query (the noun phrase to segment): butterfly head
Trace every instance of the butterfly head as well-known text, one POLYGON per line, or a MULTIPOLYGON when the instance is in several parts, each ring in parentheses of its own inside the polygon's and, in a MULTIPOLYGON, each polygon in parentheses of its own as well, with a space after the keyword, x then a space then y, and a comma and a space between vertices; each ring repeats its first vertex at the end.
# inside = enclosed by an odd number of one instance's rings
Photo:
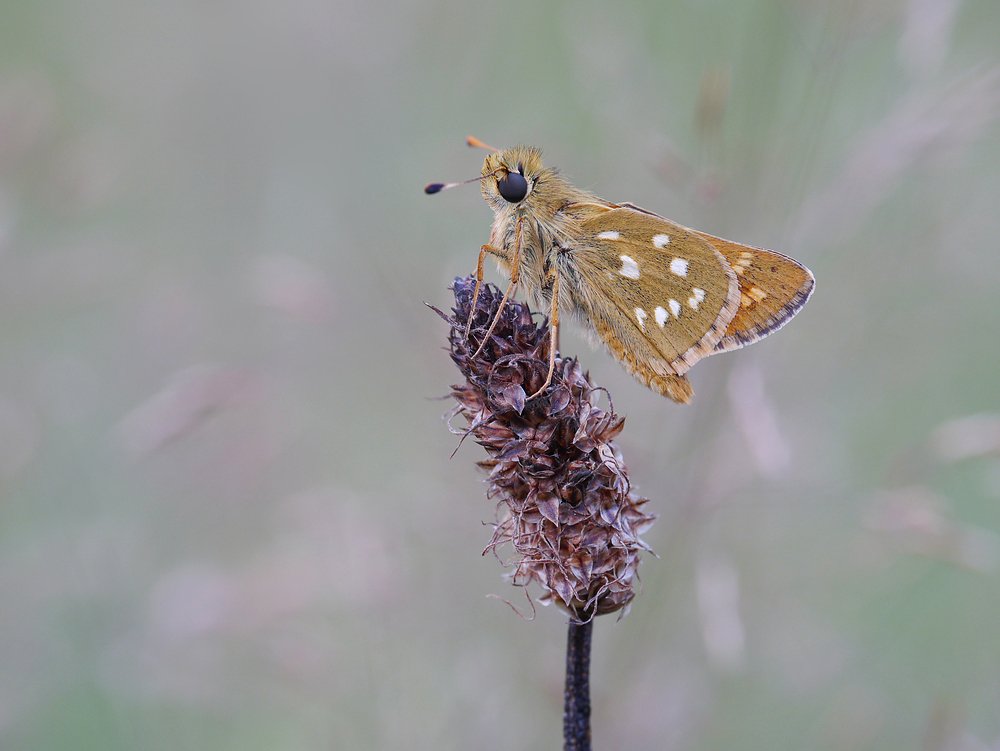
POLYGON ((545 184, 547 180, 555 175, 555 171, 543 168, 540 151, 536 148, 527 146, 519 146, 514 148, 489 154, 485 158, 482 172, 483 178, 481 183, 483 196, 496 212, 507 211, 515 207, 522 208, 531 211, 540 193, 544 193, 545 184))

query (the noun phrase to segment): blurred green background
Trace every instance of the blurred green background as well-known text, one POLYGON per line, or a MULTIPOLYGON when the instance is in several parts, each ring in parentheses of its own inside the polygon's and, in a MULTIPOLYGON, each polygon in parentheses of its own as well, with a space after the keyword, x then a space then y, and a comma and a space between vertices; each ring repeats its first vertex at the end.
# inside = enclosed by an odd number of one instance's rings
POLYGON ((701 362, 693 371, 694 404, 680 407, 645 390, 568 326, 562 351, 579 356, 629 420, 620 442, 636 486, 660 515, 640 570, 644 589, 624 620, 602 619, 595 628, 592 683, 595 749, 998 749, 1000 736, 1000 4, 993 0, 687 0, 660 2, 190 2, 5 0, 0 9, 0 741, 2 749, 552 749, 560 746, 565 616, 550 608, 525 621, 490 593, 530 610, 485 547, 494 510, 475 465, 483 450, 450 434, 441 420, 456 373, 444 351, 446 327, 423 303, 450 308, 449 280, 471 272, 492 218, 475 185, 427 198, 424 183, 478 176, 483 154, 462 145, 468 133, 501 147, 534 143, 580 187, 654 210, 690 227, 794 255, 816 273, 817 293, 791 325, 755 347, 701 362))

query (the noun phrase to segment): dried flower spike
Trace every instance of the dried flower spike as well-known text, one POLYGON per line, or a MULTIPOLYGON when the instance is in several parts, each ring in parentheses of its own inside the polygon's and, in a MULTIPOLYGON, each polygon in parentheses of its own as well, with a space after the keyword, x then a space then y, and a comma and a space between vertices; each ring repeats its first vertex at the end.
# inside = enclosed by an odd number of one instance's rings
POLYGON ((449 339, 452 358, 465 378, 465 383, 452 388, 457 404, 450 418, 464 417, 466 425, 455 433, 471 436, 488 451, 489 458, 477 464, 489 473, 488 497, 498 499, 499 520, 486 551, 510 544, 514 552, 509 575, 515 585, 525 586, 534 580, 543 588, 542 603, 554 602, 580 621, 627 608, 633 597, 640 550, 650 550, 639 537, 656 519, 642 510, 647 501, 632 492, 622 456, 612 440, 623 428, 624 418, 597 407, 602 389, 595 388, 576 360, 557 357, 551 385, 540 397, 526 401, 545 381, 548 370, 548 322, 536 326, 526 305, 510 301, 505 307, 487 344, 475 355, 503 297, 493 285, 483 285, 474 310, 470 311, 476 279, 457 279, 452 286, 456 301, 453 318, 440 313, 451 326, 449 339), (472 315, 471 335, 466 338, 466 322, 472 315))

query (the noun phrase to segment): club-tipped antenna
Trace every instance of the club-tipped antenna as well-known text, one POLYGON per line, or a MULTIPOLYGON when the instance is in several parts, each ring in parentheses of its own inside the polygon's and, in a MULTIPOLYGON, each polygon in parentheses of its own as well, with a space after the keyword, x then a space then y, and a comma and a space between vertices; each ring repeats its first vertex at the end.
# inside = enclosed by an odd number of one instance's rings
MULTIPOLYGON (((459 182, 447 183, 432 183, 427 185, 424 190, 426 194, 435 194, 444 190, 484 179, 491 176, 505 168, 501 167, 493 171, 482 176, 459 182)), ((473 136, 467 136, 466 141, 467 145, 474 148, 482 148, 495 152, 499 152, 499 150, 486 144, 473 136)))
POLYGON ((497 173, 504 170, 503 166, 484 175, 459 182, 445 183, 433 183, 426 185, 424 190, 426 194, 435 194, 444 190, 466 184, 472 182, 480 181, 497 173))
POLYGON ((496 152, 500 150, 486 144, 473 136, 467 136, 466 141, 467 145, 474 148, 480 148, 496 152))

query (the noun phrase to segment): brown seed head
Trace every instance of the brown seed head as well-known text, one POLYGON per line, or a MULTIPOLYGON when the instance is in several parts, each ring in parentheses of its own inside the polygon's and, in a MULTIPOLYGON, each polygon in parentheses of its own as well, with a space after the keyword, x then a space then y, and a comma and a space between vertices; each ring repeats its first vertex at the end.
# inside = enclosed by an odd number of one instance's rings
POLYGON ((601 390, 593 385, 576 360, 557 357, 552 383, 543 395, 526 404, 526 395, 535 392, 547 378, 548 322, 536 326, 526 305, 508 301, 490 339, 477 356, 473 357, 496 314, 503 296, 497 288, 483 284, 474 310, 470 310, 476 280, 457 278, 452 287, 457 301, 452 318, 440 313, 450 325, 450 354, 466 380, 452 389, 457 404, 450 418, 463 417, 466 425, 456 433, 473 436, 490 456, 477 464, 488 472, 489 497, 498 499, 500 517, 486 551, 509 543, 514 551, 509 575, 515 585, 524 586, 533 581, 543 587, 542 603, 554 602, 581 621, 626 608, 633 598, 640 550, 649 550, 639 536, 656 518, 641 511, 647 500, 632 492, 620 451, 612 440, 623 428, 624 418, 598 407, 601 390), (465 333, 470 312, 473 317, 469 338, 465 333))

